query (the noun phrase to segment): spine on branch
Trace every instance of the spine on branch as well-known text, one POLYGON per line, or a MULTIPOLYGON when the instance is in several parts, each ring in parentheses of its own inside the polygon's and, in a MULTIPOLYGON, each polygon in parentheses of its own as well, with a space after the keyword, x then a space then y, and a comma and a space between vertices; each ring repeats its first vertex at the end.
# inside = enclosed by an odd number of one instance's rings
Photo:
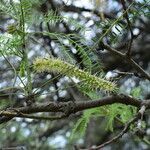
POLYGON ((94 75, 92 75, 88 72, 86 72, 80 69, 75 66, 68 63, 59 59, 51 58, 36 58, 36 59, 33 63, 34 69, 38 72, 42 72, 46 71, 48 72, 59 73, 63 75, 65 75, 69 77, 75 77, 83 82, 84 85, 90 89, 93 90, 101 89, 105 91, 112 92, 116 92, 117 90, 116 84, 112 82, 106 80, 98 77, 94 75))

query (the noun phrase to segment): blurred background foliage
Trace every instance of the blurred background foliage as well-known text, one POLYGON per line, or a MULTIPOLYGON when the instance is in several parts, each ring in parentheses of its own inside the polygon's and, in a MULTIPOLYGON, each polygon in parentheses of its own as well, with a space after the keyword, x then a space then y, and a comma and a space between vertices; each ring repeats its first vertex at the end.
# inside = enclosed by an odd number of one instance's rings
MULTIPOLYGON (((119 89, 119 93, 125 93, 139 99, 146 99, 150 98, 150 90, 149 81, 145 79, 129 65, 120 58, 113 56, 102 47, 102 41, 124 53, 126 52, 131 37, 129 28, 126 21, 122 7, 121 1, 113 0, 38 0, 31 1, 29 0, 0 0, 0 74, 0 109, 3 110, 15 107, 26 106, 27 99, 31 100, 27 103, 40 103, 52 101, 60 102, 98 99, 109 94, 102 91, 93 92, 85 88, 83 82, 75 79, 64 76, 60 74, 48 73, 46 72, 38 74, 33 70, 33 60, 38 57, 58 57, 67 62, 77 66, 82 69, 98 76, 117 83, 119 89)), ((121 130, 125 122, 130 119, 137 110, 133 107, 114 104, 115 105, 91 109, 62 120, 50 121, 15 118, 9 122, 3 123, 2 117, 0 120, 0 148, 7 147, 14 147, 17 149, 60 149, 68 150, 73 149, 73 145, 79 145, 84 148, 94 145, 98 145, 109 139, 121 130)), ((150 28, 149 26, 150 22, 149 18, 150 14, 150 0, 126 0, 126 4, 132 31, 134 36, 131 51, 132 57, 145 71, 150 72, 150 28)), ((104 150, 115 149, 121 149, 125 150, 132 149, 138 150, 150 148, 149 137, 143 138, 133 134, 135 130, 131 130, 131 133, 127 134, 116 143, 110 145, 104 148, 104 150)), ((148 115, 145 117, 146 123, 146 131, 150 136, 150 119, 148 115)), ((40 113, 47 116, 54 114, 46 113, 40 113)))

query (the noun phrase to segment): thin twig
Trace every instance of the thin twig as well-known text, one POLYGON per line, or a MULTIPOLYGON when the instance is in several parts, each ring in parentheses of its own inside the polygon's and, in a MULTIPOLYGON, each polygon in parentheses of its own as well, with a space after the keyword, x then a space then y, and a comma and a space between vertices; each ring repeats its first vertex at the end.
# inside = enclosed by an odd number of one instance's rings
POLYGON ((131 24, 128 16, 128 12, 126 7, 125 2, 126 1, 122 0, 121 1, 125 14, 124 12, 124 16, 126 20, 130 31, 131 37, 128 47, 128 49, 127 53, 126 53, 129 58, 131 55, 131 48, 134 36, 131 26, 131 24))
POLYGON ((40 120, 55 120, 62 119, 66 117, 66 115, 62 114, 64 115, 52 116, 47 116, 49 117, 43 116, 39 116, 35 115, 37 116, 33 115, 25 114, 21 112, 15 112, 17 111, 12 112, 8 111, 1 111, 0 114, 0 116, 14 117, 25 118, 33 119, 40 120))
POLYGON ((140 130, 142 128, 142 124, 143 118, 146 108, 146 106, 144 104, 139 111, 139 112, 141 116, 138 121, 137 128, 138 129, 140 130))
POLYGON ((104 48, 113 54, 113 55, 118 56, 123 60, 124 60, 136 70, 140 73, 141 73, 142 76, 147 79, 150 80, 150 75, 146 72, 143 70, 143 68, 138 65, 134 60, 130 58, 126 55, 120 52, 115 49, 110 47, 109 45, 103 44, 103 48, 104 48))
POLYGON ((134 73, 130 72, 125 72, 114 70, 113 72, 118 74, 121 75, 136 75, 134 73))
POLYGON ((95 148, 91 148, 90 150, 97 150, 103 148, 103 147, 112 143, 116 141, 120 138, 128 131, 131 124, 137 121, 138 117, 139 116, 136 116, 130 120, 125 126, 123 130, 116 136, 110 140, 100 145, 95 148))

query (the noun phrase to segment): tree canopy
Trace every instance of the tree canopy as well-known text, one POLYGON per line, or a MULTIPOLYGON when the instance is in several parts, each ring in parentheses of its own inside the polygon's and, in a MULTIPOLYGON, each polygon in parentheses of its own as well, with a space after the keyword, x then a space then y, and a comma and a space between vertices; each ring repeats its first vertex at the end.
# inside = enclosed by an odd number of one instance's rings
POLYGON ((150 22, 150 0, 56 0, 0 0, 0 70, 1 74, 0 79, 0 149, 32 149, 69 150, 73 149, 78 150, 98 150, 102 148, 106 150, 112 149, 128 149, 145 150, 150 148, 150 56, 150 30, 149 26, 150 22))

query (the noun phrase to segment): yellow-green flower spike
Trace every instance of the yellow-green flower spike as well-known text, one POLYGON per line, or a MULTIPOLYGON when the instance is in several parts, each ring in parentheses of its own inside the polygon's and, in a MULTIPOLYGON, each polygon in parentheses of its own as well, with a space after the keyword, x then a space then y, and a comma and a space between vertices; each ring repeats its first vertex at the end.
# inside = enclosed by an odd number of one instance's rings
POLYGON ((69 77, 75 77, 80 80, 83 81, 84 85, 85 85, 92 90, 101 89, 105 91, 111 92, 115 92, 117 89, 116 84, 112 82, 102 79, 94 75, 91 75, 91 74, 80 69, 75 66, 63 61, 59 59, 51 58, 37 58, 33 63, 34 69, 38 72, 42 72, 46 71, 49 72, 60 73, 69 77))

